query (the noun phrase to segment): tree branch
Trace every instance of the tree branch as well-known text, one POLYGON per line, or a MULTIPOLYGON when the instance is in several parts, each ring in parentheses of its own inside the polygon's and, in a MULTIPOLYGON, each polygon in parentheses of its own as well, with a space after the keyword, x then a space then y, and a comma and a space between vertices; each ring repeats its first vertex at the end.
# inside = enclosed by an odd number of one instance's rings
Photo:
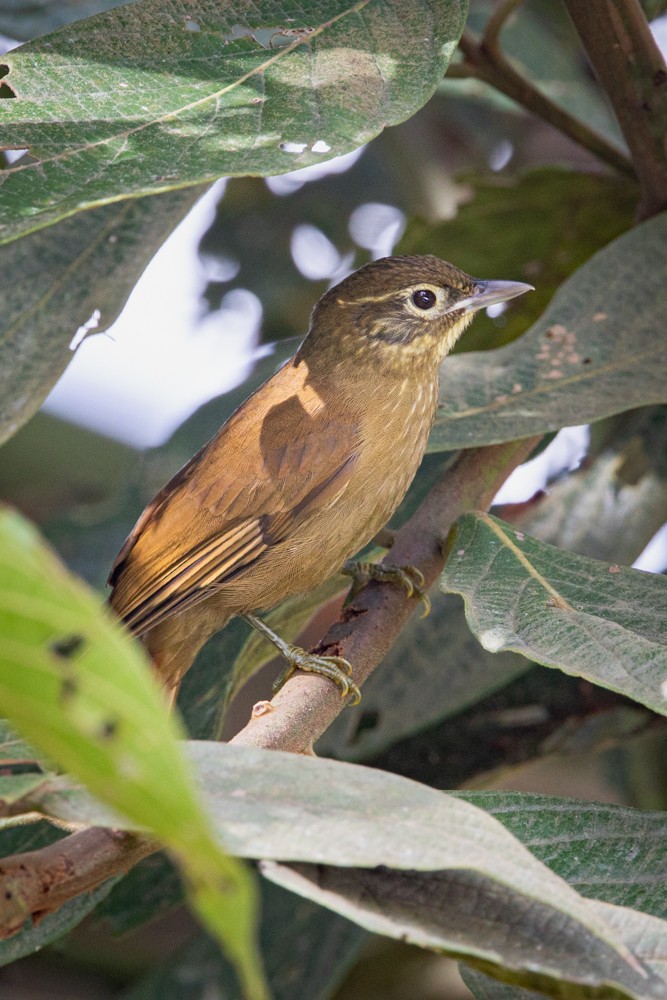
POLYGON ((30 917, 35 921, 56 910, 69 900, 84 892, 91 891, 107 879, 131 868, 142 859, 160 848, 159 844, 151 838, 108 829, 92 828, 73 834, 42 849, 9 856, 0 862, 0 876, 2 888, 0 895, 0 939, 9 937, 20 931, 26 919, 30 917))
POLYGON ((582 40, 594 71, 608 95, 629 148, 641 189, 640 216, 646 219, 667 207, 667 66, 656 44, 638 0, 565 0, 569 14, 582 40))
POLYGON ((554 102, 515 69, 499 48, 498 35, 505 18, 492 24, 493 30, 489 39, 485 35, 478 43, 469 31, 464 31, 459 46, 465 62, 451 65, 447 75, 454 77, 475 77, 500 91, 530 112, 541 118, 619 172, 634 177, 635 173, 631 162, 620 150, 591 128, 554 102))
MULTIPOLYGON (((443 544, 454 521, 463 513, 472 509, 487 509, 510 472, 528 456, 538 441, 538 437, 463 452, 434 487, 412 517, 396 534, 394 545, 384 562, 392 564, 416 566, 423 575, 427 588, 437 579, 444 565, 443 544)), ((399 588, 371 581, 355 598, 317 647, 316 652, 344 657, 354 665, 354 680, 360 685, 381 662, 418 606, 399 588)), ((341 711, 342 703, 337 689, 326 679, 296 672, 274 697, 267 711, 254 717, 230 742, 300 753, 312 753, 313 745, 341 711)))
MULTIPOLYGON (((17 933, 29 916, 38 919, 80 893, 92 890, 107 879, 130 868, 161 846, 152 838, 101 829, 89 829, 71 835, 43 849, 9 856, 0 862, 0 875, 4 892, 0 892, 0 938, 17 933)), ((444 564, 442 545, 455 518, 473 508, 486 509, 510 472, 529 456, 539 437, 464 452, 434 487, 409 521, 398 531, 388 561, 414 565, 424 574, 426 587, 436 580, 444 564)), ((230 742, 303 753, 310 753, 313 744, 345 706, 334 684, 317 676, 296 673, 258 715, 230 742)), ((320 650, 346 656, 355 666, 355 680, 360 684, 381 661, 418 604, 398 588, 371 582, 360 592, 319 646, 320 650)))

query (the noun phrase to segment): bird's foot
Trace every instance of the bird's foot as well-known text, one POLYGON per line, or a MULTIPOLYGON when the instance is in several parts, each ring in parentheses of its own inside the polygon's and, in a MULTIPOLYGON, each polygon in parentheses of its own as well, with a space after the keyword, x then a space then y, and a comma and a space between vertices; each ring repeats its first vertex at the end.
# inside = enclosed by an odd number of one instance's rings
POLYGON ((273 685, 274 692, 282 687, 289 678, 297 669, 318 674, 330 679, 341 688, 341 697, 348 700, 350 707, 360 703, 361 695, 359 688, 351 679, 352 668, 348 661, 341 657, 333 656, 323 656, 310 653, 280 638, 263 620, 252 614, 244 614, 244 619, 274 644, 281 654, 287 661, 287 666, 273 685))
POLYGON ((347 560, 341 572, 352 577, 351 595, 353 596, 371 580, 391 583, 402 588, 406 591, 409 598, 414 598, 424 603, 424 610, 421 617, 425 618, 431 610, 431 602, 424 586, 424 576, 416 566, 401 566, 352 560, 347 560))
POLYGON ((286 643, 287 649, 282 651, 282 655, 289 661, 287 666, 274 683, 273 690, 277 691, 297 669, 318 674, 329 678, 341 688, 341 697, 348 700, 349 705, 353 706, 359 703, 361 699, 361 694, 359 688, 351 679, 352 668, 348 661, 341 657, 333 656, 322 656, 309 653, 299 647, 286 643))

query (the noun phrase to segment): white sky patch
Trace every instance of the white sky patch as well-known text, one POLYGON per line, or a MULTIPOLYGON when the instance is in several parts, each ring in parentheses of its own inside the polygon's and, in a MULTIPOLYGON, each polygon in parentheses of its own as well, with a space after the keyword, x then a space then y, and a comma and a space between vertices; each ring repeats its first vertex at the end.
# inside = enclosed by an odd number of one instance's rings
POLYGON ((585 425, 562 429, 545 450, 533 460, 520 466, 512 472, 494 499, 494 504, 519 503, 530 499, 538 490, 543 489, 547 482, 565 470, 576 469, 587 452, 590 434, 589 428, 585 425))
POLYGON ((353 240, 360 246, 371 251, 374 259, 389 255, 397 244, 404 231, 406 223, 405 214, 396 206, 375 202, 369 202, 359 206, 351 213, 348 225, 349 232, 353 240))
POLYGON ((327 175, 346 172, 353 166, 365 150, 365 145, 348 153, 332 158, 325 163, 308 166, 295 171, 291 171, 277 176, 265 178, 265 183, 271 192, 279 196, 286 196, 298 190, 306 183, 318 180, 327 175))
POLYGON ((200 238, 210 225, 226 182, 218 182, 208 191, 158 251, 134 289, 121 315, 105 334, 85 336, 71 362, 45 403, 45 410, 141 448, 161 444, 200 404, 238 384, 247 374, 254 357, 261 314, 260 301, 249 291, 239 289, 225 296, 219 309, 202 317, 201 297, 208 277, 198 258, 197 251, 200 238))

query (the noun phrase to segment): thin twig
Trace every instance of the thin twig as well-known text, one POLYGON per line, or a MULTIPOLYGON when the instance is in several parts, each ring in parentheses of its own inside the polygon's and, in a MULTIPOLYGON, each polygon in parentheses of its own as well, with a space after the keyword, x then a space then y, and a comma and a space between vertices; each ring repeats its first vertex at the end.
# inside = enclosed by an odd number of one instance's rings
POLYGON ((473 77, 487 83, 585 148, 619 172, 635 178, 632 162, 616 147, 595 131, 553 101, 514 68, 498 47, 497 36, 492 33, 490 47, 485 37, 478 42, 470 31, 464 31, 459 43, 459 48, 464 57, 464 62, 453 64, 448 74, 454 77, 473 77))

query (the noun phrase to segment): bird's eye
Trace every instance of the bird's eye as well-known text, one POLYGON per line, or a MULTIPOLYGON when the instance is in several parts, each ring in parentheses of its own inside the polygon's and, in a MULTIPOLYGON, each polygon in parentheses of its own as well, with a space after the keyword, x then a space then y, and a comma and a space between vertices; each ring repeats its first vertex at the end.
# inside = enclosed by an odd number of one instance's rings
POLYGON ((418 308, 424 310, 431 309, 436 303, 436 295, 431 289, 419 289, 412 294, 412 303, 418 308))

